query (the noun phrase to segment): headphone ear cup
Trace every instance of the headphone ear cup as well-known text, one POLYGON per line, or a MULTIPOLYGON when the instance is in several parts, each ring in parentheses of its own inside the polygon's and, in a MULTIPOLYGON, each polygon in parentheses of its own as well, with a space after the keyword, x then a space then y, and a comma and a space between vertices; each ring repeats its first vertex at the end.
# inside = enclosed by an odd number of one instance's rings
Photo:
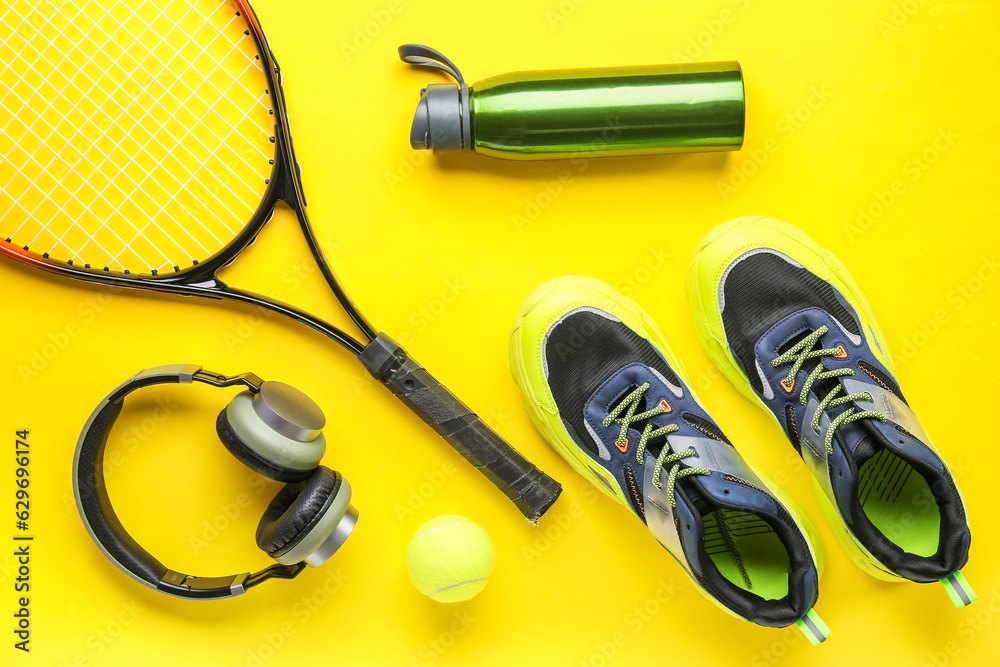
POLYGON ((351 488, 346 479, 337 472, 320 465, 304 481, 288 484, 280 490, 269 505, 258 525, 256 539, 258 546, 279 563, 287 565, 303 562, 315 567, 326 561, 343 543, 353 529, 357 519, 357 510, 350 504, 351 488))
POLYGON ((232 455, 252 470, 268 478, 281 482, 294 482, 306 479, 312 471, 297 471, 286 468, 280 467, 258 455, 235 431, 229 421, 227 413, 228 408, 224 408, 220 413, 216 422, 216 431, 221 442, 232 455))

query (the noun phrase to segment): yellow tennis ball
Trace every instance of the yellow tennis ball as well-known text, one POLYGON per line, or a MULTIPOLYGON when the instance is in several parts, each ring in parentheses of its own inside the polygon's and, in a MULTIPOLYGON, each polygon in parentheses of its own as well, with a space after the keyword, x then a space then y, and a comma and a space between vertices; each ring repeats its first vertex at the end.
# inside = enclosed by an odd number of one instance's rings
POLYGON ((470 599, 479 593, 486 585, 494 566, 495 558, 494 548, 487 534, 482 528, 465 517, 454 515, 444 515, 428 521, 419 527, 408 548, 407 563, 411 581, 420 592, 439 602, 456 602, 470 599))

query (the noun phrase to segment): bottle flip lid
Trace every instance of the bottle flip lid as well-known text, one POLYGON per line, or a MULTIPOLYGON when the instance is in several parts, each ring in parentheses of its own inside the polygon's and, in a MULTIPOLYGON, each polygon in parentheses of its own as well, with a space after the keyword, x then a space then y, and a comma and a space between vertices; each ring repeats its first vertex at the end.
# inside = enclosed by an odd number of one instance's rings
POLYGON ((421 89, 420 98, 414 117, 409 141, 414 149, 423 150, 430 149, 434 154, 471 150, 471 118, 468 87, 457 67, 439 51, 420 44, 406 44, 399 47, 398 52, 401 60, 413 65, 440 69, 453 77, 458 84, 431 84, 421 89))

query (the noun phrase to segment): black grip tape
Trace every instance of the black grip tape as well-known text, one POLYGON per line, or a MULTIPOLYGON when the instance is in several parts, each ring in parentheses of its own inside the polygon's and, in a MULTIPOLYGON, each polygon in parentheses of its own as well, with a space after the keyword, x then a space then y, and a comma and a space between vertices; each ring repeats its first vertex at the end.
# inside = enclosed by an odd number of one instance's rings
POLYGON ((433 428, 456 450, 489 479, 513 502, 530 521, 537 521, 555 501, 561 491, 561 485, 538 469, 515 450, 452 393, 406 353, 399 345, 383 334, 379 334, 358 356, 368 371, 425 422, 433 428))

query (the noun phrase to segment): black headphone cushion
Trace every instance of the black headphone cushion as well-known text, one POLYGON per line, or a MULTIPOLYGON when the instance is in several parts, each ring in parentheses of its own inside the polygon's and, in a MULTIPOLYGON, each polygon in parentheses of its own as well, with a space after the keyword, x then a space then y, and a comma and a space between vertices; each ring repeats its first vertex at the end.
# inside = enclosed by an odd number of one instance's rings
POLYGON ((305 480, 312 471, 298 471, 278 466, 264 459, 245 443, 234 431, 227 416, 227 408, 223 408, 216 421, 216 431, 221 442, 232 455, 252 470, 268 478, 281 482, 295 482, 305 480))
POLYGON ((319 523, 341 487, 343 478, 340 473, 319 465, 304 481, 288 484, 283 487, 270 503, 259 523, 256 534, 257 545, 272 558, 280 557, 292 549, 319 523))

